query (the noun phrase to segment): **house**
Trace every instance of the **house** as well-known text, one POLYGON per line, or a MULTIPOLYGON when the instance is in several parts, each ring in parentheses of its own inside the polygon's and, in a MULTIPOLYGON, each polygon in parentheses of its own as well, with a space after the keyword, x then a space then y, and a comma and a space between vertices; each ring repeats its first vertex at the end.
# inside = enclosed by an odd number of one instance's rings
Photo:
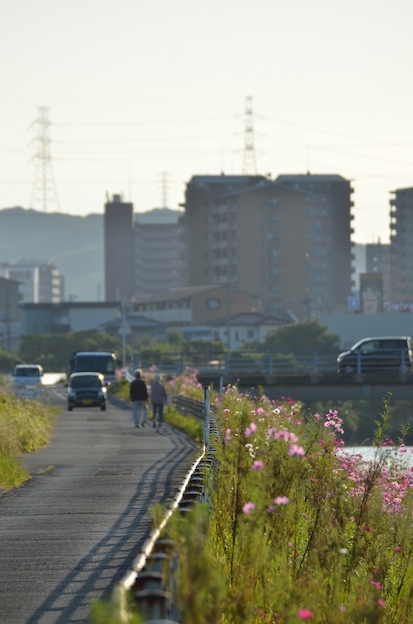
POLYGON ((269 333, 274 332, 282 326, 295 322, 294 318, 287 316, 274 316, 266 315, 254 312, 236 314, 216 320, 211 323, 212 335, 212 340, 219 340, 231 350, 235 350, 248 343, 263 343, 269 333))
POLYGON ((212 321, 216 320, 224 315, 228 315, 248 311, 256 311, 259 307, 260 303, 257 297, 235 289, 228 285, 208 286, 204 285, 171 289, 157 294, 133 298, 128 305, 129 313, 141 314, 147 317, 164 323, 174 327, 193 325, 210 325, 212 321))

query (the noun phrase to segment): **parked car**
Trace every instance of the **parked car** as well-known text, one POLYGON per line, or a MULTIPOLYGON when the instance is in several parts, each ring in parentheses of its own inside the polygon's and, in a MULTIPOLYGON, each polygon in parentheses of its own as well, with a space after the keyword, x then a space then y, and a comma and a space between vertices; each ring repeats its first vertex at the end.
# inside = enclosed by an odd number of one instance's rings
POLYGON ((391 336, 389 337, 370 337, 362 339, 352 346, 351 349, 340 354, 337 358, 337 371, 349 373, 383 370, 391 370, 405 372, 411 368, 413 359, 412 350, 411 337, 407 336, 391 336))
POLYGON ((81 372, 77 373, 73 373, 70 377, 68 385, 68 410, 72 411, 74 407, 99 407, 102 411, 106 410, 106 401, 107 389, 105 385, 104 378, 102 374, 94 372, 81 372))
POLYGON ((42 383, 43 369, 41 365, 35 364, 20 364, 15 367, 13 373, 14 383, 15 387, 32 386, 38 386, 42 383))

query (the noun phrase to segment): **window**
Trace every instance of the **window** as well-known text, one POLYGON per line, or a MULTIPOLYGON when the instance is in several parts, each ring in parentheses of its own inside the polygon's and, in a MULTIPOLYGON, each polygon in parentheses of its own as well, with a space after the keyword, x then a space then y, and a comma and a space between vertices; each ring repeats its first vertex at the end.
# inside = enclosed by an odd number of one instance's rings
POLYGON ((207 301, 207 309, 211 310, 215 310, 220 309, 221 305, 220 300, 217 298, 209 298, 207 301))

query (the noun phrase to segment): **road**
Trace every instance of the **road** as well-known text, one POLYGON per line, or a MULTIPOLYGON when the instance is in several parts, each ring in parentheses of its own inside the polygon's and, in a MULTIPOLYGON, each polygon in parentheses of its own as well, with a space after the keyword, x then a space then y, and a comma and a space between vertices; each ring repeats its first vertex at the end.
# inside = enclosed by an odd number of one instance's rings
POLYGON ((86 622, 93 599, 110 597, 113 586, 124 574, 139 552, 152 527, 150 509, 156 503, 166 504, 172 500, 194 458, 194 446, 187 437, 165 424, 162 434, 157 434, 153 428, 133 429, 131 412, 127 406, 110 404, 104 413, 97 408, 66 411, 63 402, 65 388, 47 388, 48 400, 61 405, 62 409, 52 442, 48 447, 21 458, 34 477, 20 489, 0 495, 0 624, 62 624, 86 622))

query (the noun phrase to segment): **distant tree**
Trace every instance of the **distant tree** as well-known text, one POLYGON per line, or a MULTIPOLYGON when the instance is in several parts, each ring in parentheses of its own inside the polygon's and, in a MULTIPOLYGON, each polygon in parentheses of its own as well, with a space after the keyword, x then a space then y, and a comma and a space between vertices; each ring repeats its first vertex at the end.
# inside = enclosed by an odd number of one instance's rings
POLYGON ((291 324, 282 327, 276 331, 267 335, 265 345, 268 350, 275 351, 295 351, 307 350, 330 351, 336 351, 339 349, 340 339, 338 335, 332 333, 328 333, 327 328, 315 320, 291 324))
POLYGON ((22 362, 16 351, 9 351, 0 348, 0 372, 5 373, 11 373, 16 365, 22 363, 22 362))
POLYGON ((121 344, 120 340, 97 330, 92 330, 65 334, 44 334, 26 335, 22 336, 19 348, 17 354, 23 363, 38 363, 42 365, 46 372, 52 372, 66 371, 72 354, 76 351, 112 351, 119 355, 121 348, 121 344))
POLYGON ((178 348, 181 348, 185 340, 184 336, 183 336, 182 332, 177 329, 173 328, 170 328, 166 333, 166 341, 172 345, 174 345, 178 348))

